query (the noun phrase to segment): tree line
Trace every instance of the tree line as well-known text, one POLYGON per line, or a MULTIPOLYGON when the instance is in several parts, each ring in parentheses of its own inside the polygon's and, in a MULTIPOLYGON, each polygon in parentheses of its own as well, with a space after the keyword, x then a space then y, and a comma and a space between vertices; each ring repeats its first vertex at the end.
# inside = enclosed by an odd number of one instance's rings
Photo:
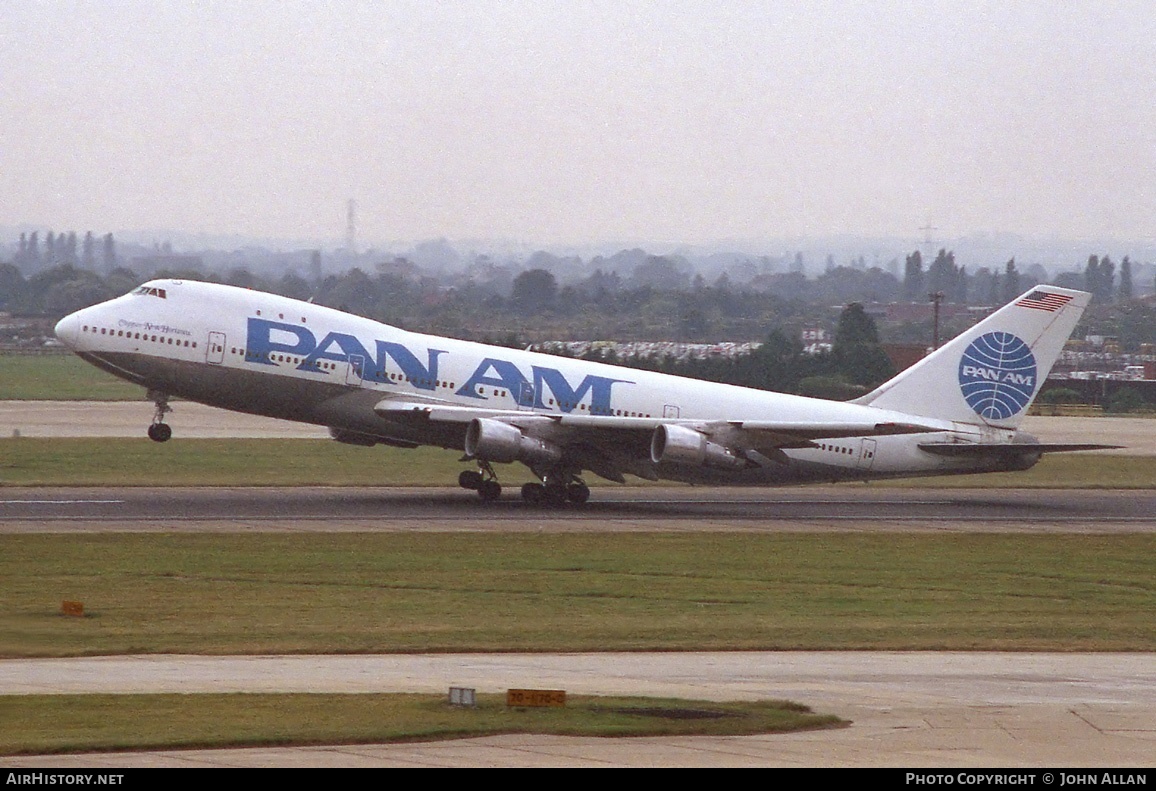
POLYGON ((118 267, 115 238, 112 233, 108 233, 98 240, 91 231, 87 231, 80 242, 75 231, 57 234, 50 230, 45 235, 43 249, 40 241, 39 232, 21 233, 13 262, 17 268, 25 272, 35 272, 60 266, 79 267, 88 270, 96 270, 99 259, 101 271, 110 272, 118 267))

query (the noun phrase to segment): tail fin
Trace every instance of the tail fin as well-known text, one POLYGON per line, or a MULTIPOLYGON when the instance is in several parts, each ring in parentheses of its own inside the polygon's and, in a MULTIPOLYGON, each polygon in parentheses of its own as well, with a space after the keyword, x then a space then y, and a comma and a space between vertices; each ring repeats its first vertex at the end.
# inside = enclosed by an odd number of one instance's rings
POLYGON ((947 420, 1015 429, 1030 406, 1089 302, 1090 293, 1050 286, 1034 288, 854 403, 947 420))

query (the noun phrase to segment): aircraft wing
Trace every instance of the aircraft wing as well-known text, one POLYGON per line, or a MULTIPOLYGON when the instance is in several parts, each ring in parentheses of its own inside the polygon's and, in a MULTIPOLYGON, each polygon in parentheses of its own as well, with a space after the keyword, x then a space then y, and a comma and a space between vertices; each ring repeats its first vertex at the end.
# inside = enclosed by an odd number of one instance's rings
POLYGON ((545 413, 513 409, 493 409, 387 398, 373 408, 377 415, 397 423, 421 423, 425 422, 467 425, 476 420, 494 421, 516 427, 525 433, 556 445, 572 458, 610 479, 618 480, 623 470, 650 478, 651 442, 660 427, 666 432, 682 430, 685 436, 700 435, 706 441, 726 447, 742 463, 763 465, 769 462, 786 463, 782 449, 815 447, 814 441, 821 439, 935 432, 943 427, 913 424, 870 422, 797 422, 753 420, 724 421, 647 417, 633 417, 545 413))
POLYGON ((779 447, 806 447, 814 439, 920 433, 942 431, 942 427, 900 423, 856 422, 716 421, 669 418, 557 414, 519 410, 478 408, 445 404, 384 399, 374 407, 375 413, 386 419, 403 421, 415 419, 451 423, 468 423, 475 419, 491 419, 520 426, 551 425, 573 429, 578 433, 585 429, 601 431, 652 431, 661 425, 680 425, 709 435, 742 433, 779 447))

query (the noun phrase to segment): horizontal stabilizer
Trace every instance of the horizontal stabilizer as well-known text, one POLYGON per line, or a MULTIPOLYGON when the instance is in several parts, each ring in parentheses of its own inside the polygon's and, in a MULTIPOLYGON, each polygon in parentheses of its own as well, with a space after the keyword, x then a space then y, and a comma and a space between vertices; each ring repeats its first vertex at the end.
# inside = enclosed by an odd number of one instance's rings
POLYGON ((930 453, 951 458, 976 458, 1014 456, 1060 452, 1088 451, 1118 449, 1123 446, 1079 443, 1028 443, 992 444, 932 443, 920 443, 919 448, 930 453))

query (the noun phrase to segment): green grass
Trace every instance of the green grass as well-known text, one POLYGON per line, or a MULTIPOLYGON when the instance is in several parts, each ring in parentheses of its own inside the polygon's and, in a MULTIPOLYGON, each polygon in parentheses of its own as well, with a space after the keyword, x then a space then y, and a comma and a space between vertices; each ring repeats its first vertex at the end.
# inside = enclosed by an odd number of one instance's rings
MULTIPOLYGON (((0 438, 0 485, 139 486, 250 486, 283 485, 383 486, 456 485, 458 473, 474 465, 459 462, 462 453, 427 447, 409 450, 384 447, 366 448, 322 440, 296 439, 250 439, 246 440, 174 439, 162 445, 143 438, 0 438)), ((517 486, 533 477, 523 465, 500 465, 503 484, 517 486)))
POLYGON ((874 482, 870 485, 930 488, 980 488, 984 489, 1017 488, 1115 489, 1156 489, 1156 457, 1081 453, 1047 454, 1035 467, 1027 471, 984 474, 901 479, 893 482, 874 482))
POLYGON ((564 708, 528 709, 507 708, 502 695, 478 695, 477 708, 450 707, 444 695, 392 694, 159 694, 155 695, 45 695, 0 697, 0 722, 20 722, 20 728, 0 728, 0 754, 43 754, 89 751, 376 743, 423 741, 517 733, 610 737, 692 735, 749 735, 838 727, 847 724, 834 716, 814 714, 806 707, 784 701, 740 702, 723 703, 669 699, 570 696, 564 708), (712 717, 678 717, 684 712, 711 713, 712 717))
POLYGON ((30 355, 0 355, 0 400, 92 400, 96 401, 141 400, 145 391, 139 386, 130 384, 98 369, 72 354, 30 355))
MULTIPOLYGON (((407 450, 385 447, 363 448, 329 441, 306 439, 176 439, 160 445, 143 438, 7 438, 0 438, 0 485, 41 486, 194 486, 207 485, 256 486, 275 485, 390 486, 455 485, 458 473, 469 466, 459 461, 460 453, 433 448, 407 450)), ((1060 488, 1149 489, 1156 486, 1156 457, 1065 454, 1049 455, 1034 468, 1026 472, 905 479, 900 482, 872 484, 952 488, 1060 488)), ((497 465, 504 485, 515 487, 533 478, 524 466, 497 465)))
POLYGON ((0 655, 12 657, 153 653, 205 654, 676 650, 967 650, 1156 651, 1156 535, 982 535, 450 533, 326 534, 152 534, 0 535, 0 655), (59 615, 61 600, 82 600, 85 618, 59 615))

